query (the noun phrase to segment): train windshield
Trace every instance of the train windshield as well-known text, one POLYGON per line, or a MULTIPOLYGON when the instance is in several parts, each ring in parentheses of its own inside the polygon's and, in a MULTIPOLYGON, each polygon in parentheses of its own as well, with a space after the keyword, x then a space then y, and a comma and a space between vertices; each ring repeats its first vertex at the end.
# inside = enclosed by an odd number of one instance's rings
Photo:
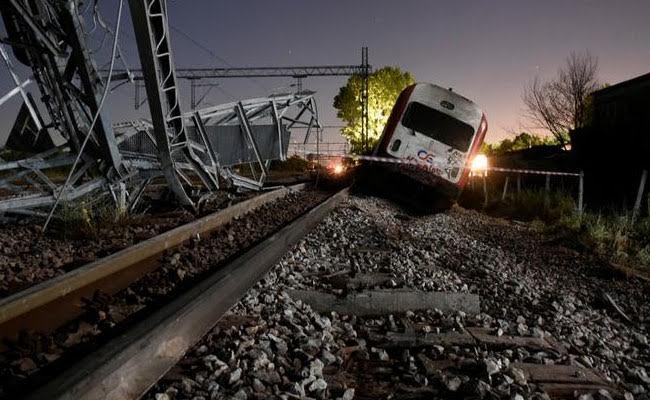
POLYGON ((453 117, 417 102, 411 102, 408 107, 402 121, 402 125, 417 132, 436 140, 456 149, 463 151, 468 151, 475 130, 469 125, 453 117))

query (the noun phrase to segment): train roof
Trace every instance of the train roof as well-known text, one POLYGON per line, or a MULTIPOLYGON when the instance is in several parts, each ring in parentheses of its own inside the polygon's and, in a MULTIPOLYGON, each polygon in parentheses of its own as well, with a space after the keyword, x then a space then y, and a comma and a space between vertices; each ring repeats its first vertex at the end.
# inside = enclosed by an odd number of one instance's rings
POLYGON ((418 100, 428 105, 452 116, 466 121, 477 130, 484 115, 483 111, 476 103, 452 90, 430 83, 421 82, 412 85, 411 100, 418 100), (445 101, 453 104, 455 108, 449 109, 444 105, 445 101))
POLYGON ((456 98, 459 98, 465 101, 471 105, 481 110, 481 108, 475 102, 468 98, 457 92, 453 91, 453 88, 445 88, 439 85, 427 82, 418 82, 411 86, 417 87, 426 86, 432 88, 436 91, 440 93, 444 93, 448 96, 450 95, 456 98))

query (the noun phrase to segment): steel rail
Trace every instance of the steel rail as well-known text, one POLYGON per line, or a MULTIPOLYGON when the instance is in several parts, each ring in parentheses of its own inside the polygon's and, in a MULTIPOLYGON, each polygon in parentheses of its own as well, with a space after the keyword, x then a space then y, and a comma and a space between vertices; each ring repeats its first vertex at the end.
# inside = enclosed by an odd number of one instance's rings
POLYGON ((344 189, 309 211, 210 276, 192 289, 138 323, 135 327, 86 357, 65 373, 31 395, 28 399, 87 400, 133 400, 141 397, 197 342, 214 326, 231 307, 235 305, 256 282, 263 277, 278 260, 285 254, 289 247, 297 243, 348 195, 348 190, 344 189))
POLYGON ((292 191, 304 189, 305 185, 301 184, 286 188, 282 188, 260 195, 184 225, 175 228, 103 258, 96 260, 62 275, 38 284, 0 300, 0 340, 17 338, 21 330, 34 330, 42 332, 50 332, 83 313, 83 298, 90 298, 98 287, 105 293, 113 294, 124 288, 142 276, 158 267, 160 258, 165 250, 172 249, 197 236, 205 235, 236 218, 286 195, 292 191))

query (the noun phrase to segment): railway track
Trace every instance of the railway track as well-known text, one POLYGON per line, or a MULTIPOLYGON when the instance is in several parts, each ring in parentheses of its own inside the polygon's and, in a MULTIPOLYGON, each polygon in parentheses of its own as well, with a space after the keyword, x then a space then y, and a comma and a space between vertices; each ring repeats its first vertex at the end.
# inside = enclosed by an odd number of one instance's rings
POLYGON ((648 287, 638 282, 621 282, 587 275, 594 267, 579 256, 548 258, 558 250, 540 244, 535 233, 525 227, 462 210, 426 217, 413 217, 381 200, 351 196, 291 251, 144 397, 148 400, 213 399, 428 399, 435 398, 536 399, 577 398, 579 394, 591 393, 593 399, 623 398, 624 392, 643 394, 640 377, 625 374, 644 363, 648 353, 642 344, 634 344, 648 314, 644 305, 632 325, 587 300, 593 284, 609 292, 628 309, 642 304, 633 300, 648 287), (608 336, 609 355, 597 339, 613 327, 617 336, 608 336), (569 313, 545 306, 546 297, 575 311, 569 313), (626 354, 618 354, 616 341, 625 342, 626 354), (480 296, 480 312, 474 308, 476 296, 480 296), (586 322, 586 316, 597 318, 600 322, 586 322))
POLYGON ((304 189, 304 184, 290 189, 279 189, 242 202, 216 213, 179 227, 0 300, 0 332, 5 345, 1 360, 3 372, 2 398, 17 398, 34 386, 41 386, 28 398, 41 399, 120 399, 137 398, 151 385, 241 297, 287 249, 313 227, 346 195, 345 191, 332 195, 304 189), (61 342, 54 353, 44 342, 61 342))
MULTIPOLYGON (((183 240, 171 241, 154 263, 159 266, 112 296, 89 292, 70 323, 47 337, 90 338, 25 382, 38 387, 27 399, 146 399, 150 400, 211 399, 322 398, 365 399, 388 398, 416 399, 437 398, 575 398, 576 393, 593 393, 593 399, 623 398, 624 393, 642 394, 648 347, 642 343, 648 308, 632 301, 648 288, 639 282, 619 282, 592 275, 593 265, 576 255, 555 258, 558 250, 539 245, 533 234, 522 227, 482 217, 463 209, 428 217, 413 217, 379 199, 350 197, 305 191, 292 193, 272 193, 274 207, 257 197, 258 209, 247 217, 226 218, 229 228, 220 225, 209 234, 185 227, 183 240), (640 311, 629 324, 590 302, 594 286, 608 291, 622 306, 640 311), (198 259, 220 268, 193 272, 184 264, 198 259), (113 313, 136 303, 138 308, 119 322, 113 313), (235 237, 237 232, 248 232, 249 239, 226 246, 235 237), (618 355, 616 340, 623 340, 628 354, 618 355), (604 323, 576 324, 591 315, 604 323), (603 350, 598 334, 613 344, 603 350), (610 326, 622 337, 605 336, 610 326), (305 235, 335 207, 336 211, 305 235), (547 297, 559 303, 543 307, 547 297), (89 331, 98 327, 104 332, 95 336, 89 331), (269 229, 254 230, 256 222, 269 229), (296 211, 281 218, 288 208, 296 211), (578 307, 568 314, 563 308, 578 307), (613 366, 616 359, 625 366, 613 366)), ((24 384, 4 393, 4 398, 22 398, 24 384)), ((143 264, 152 259, 143 251, 134 252, 143 264)))
MULTIPOLYGON (((147 201, 147 210, 115 221, 112 211, 105 216, 99 215, 99 221, 86 219, 82 212, 63 210, 63 217, 55 220, 48 231, 43 235, 41 226, 35 219, 17 223, 4 223, 0 225, 0 298, 25 290, 31 286, 65 273, 160 234, 248 199, 253 196, 249 193, 231 193, 219 192, 202 203, 200 212, 196 214, 174 208, 161 201, 147 201)), ((96 206, 101 210, 101 204, 96 206)))

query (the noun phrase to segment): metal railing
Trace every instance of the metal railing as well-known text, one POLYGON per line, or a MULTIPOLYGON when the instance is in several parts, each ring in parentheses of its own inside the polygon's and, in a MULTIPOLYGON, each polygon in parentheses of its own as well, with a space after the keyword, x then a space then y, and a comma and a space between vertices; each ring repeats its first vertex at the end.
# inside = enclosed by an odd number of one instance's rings
POLYGON ((351 148, 348 142, 343 142, 303 143, 301 142, 290 142, 287 154, 289 156, 295 155, 306 158, 309 156, 319 159, 323 156, 345 156, 350 154, 351 148))

